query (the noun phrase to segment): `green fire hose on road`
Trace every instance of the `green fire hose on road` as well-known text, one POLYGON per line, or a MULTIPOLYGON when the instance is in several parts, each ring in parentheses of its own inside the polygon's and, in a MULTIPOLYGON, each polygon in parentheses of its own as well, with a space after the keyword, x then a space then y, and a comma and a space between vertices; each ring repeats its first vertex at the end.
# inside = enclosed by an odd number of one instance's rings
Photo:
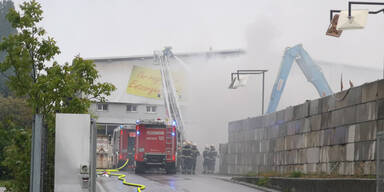
MULTIPOLYGON (((116 169, 98 169, 95 171, 100 172, 105 172, 109 175, 114 176, 118 176, 118 179, 124 182, 122 183, 125 185, 137 187, 137 192, 141 192, 141 190, 143 190, 147 187, 144 185, 133 183, 131 183, 127 182, 125 178, 126 176, 125 174, 113 173, 111 172, 118 172, 126 166, 129 161, 129 159, 127 159, 127 161, 120 167, 116 169)), ((97 173, 100 175, 103 173, 97 173)))

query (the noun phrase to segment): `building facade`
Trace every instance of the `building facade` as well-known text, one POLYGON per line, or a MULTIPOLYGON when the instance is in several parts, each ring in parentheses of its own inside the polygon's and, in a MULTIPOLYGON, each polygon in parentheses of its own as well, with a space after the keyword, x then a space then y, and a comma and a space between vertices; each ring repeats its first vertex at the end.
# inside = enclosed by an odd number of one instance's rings
MULTIPOLYGON (((90 108, 90 112, 95 116, 99 135, 106 135, 111 137, 114 129, 122 125, 130 125, 135 124, 136 120, 143 119, 154 119, 156 118, 167 119, 166 110, 162 96, 161 84, 160 67, 155 61, 151 54, 146 56, 118 57, 88 59, 93 61, 99 73, 101 82, 109 82, 116 86, 116 90, 108 97, 106 103, 101 103, 93 102, 90 108)), ((233 50, 229 51, 214 51, 199 53, 175 54, 179 59, 187 61, 203 60, 205 62, 216 57, 225 57, 243 54, 243 50, 233 50)), ((184 66, 180 65, 180 60, 172 59, 170 61, 171 69, 178 72, 183 70, 184 66)), ((176 82, 176 90, 183 86, 182 83, 176 82)), ((187 105, 181 100, 181 107, 182 109, 187 105)), ((178 89, 180 99, 182 97, 178 89)), ((183 78, 175 75, 178 78, 183 78)))

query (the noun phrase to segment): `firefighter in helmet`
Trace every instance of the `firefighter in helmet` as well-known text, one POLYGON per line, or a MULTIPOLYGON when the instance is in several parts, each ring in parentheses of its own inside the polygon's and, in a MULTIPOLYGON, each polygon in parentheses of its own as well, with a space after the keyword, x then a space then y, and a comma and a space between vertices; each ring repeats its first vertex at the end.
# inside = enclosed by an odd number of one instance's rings
POLYGON ((215 145, 211 145, 209 149, 208 156, 209 161, 208 162, 208 173, 214 173, 216 160, 218 154, 214 146, 215 145))
POLYGON ((194 142, 192 145, 191 151, 192 150, 192 174, 195 174, 196 164, 197 158, 200 154, 200 153, 198 149, 196 144, 194 142))
POLYGON ((189 141, 183 143, 181 154, 183 156, 181 157, 182 161, 181 168, 182 174, 190 174, 192 173, 193 163, 193 157, 192 146, 191 142, 187 142, 189 141))
POLYGON ((203 174, 207 174, 208 172, 208 168, 209 160, 208 155, 209 151, 209 147, 206 145, 203 152, 203 174))

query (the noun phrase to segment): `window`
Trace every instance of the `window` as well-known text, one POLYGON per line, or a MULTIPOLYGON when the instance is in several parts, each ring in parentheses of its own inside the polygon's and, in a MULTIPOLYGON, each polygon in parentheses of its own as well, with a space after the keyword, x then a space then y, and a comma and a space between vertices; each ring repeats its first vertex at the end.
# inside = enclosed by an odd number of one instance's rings
POLYGON ((147 106, 146 109, 147 113, 156 113, 156 106, 147 106))
POLYGON ((137 105, 131 104, 127 104, 126 109, 128 112, 137 112, 137 105))
POLYGON ((98 105, 97 103, 97 110, 100 111, 107 111, 108 109, 108 104, 103 104, 99 103, 98 105))

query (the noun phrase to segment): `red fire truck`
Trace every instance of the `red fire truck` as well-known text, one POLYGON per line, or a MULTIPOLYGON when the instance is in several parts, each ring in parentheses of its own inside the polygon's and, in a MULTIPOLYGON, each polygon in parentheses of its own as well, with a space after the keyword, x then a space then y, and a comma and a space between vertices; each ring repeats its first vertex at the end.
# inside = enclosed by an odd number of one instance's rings
POLYGON ((135 145, 136 131, 135 125, 121 125, 121 126, 115 129, 114 130, 112 138, 113 156, 112 160, 113 162, 113 167, 119 167, 123 165, 126 161, 128 159, 130 160, 129 161, 126 167, 127 168, 133 168, 134 164, 135 145))
POLYGON ((170 125, 166 124, 163 120, 158 119, 156 120, 138 120, 136 126, 135 161, 136 165, 135 169, 135 173, 144 173, 148 169, 152 167, 164 168, 168 174, 172 174, 176 173, 176 153, 177 137, 176 124, 175 122, 170 125))

